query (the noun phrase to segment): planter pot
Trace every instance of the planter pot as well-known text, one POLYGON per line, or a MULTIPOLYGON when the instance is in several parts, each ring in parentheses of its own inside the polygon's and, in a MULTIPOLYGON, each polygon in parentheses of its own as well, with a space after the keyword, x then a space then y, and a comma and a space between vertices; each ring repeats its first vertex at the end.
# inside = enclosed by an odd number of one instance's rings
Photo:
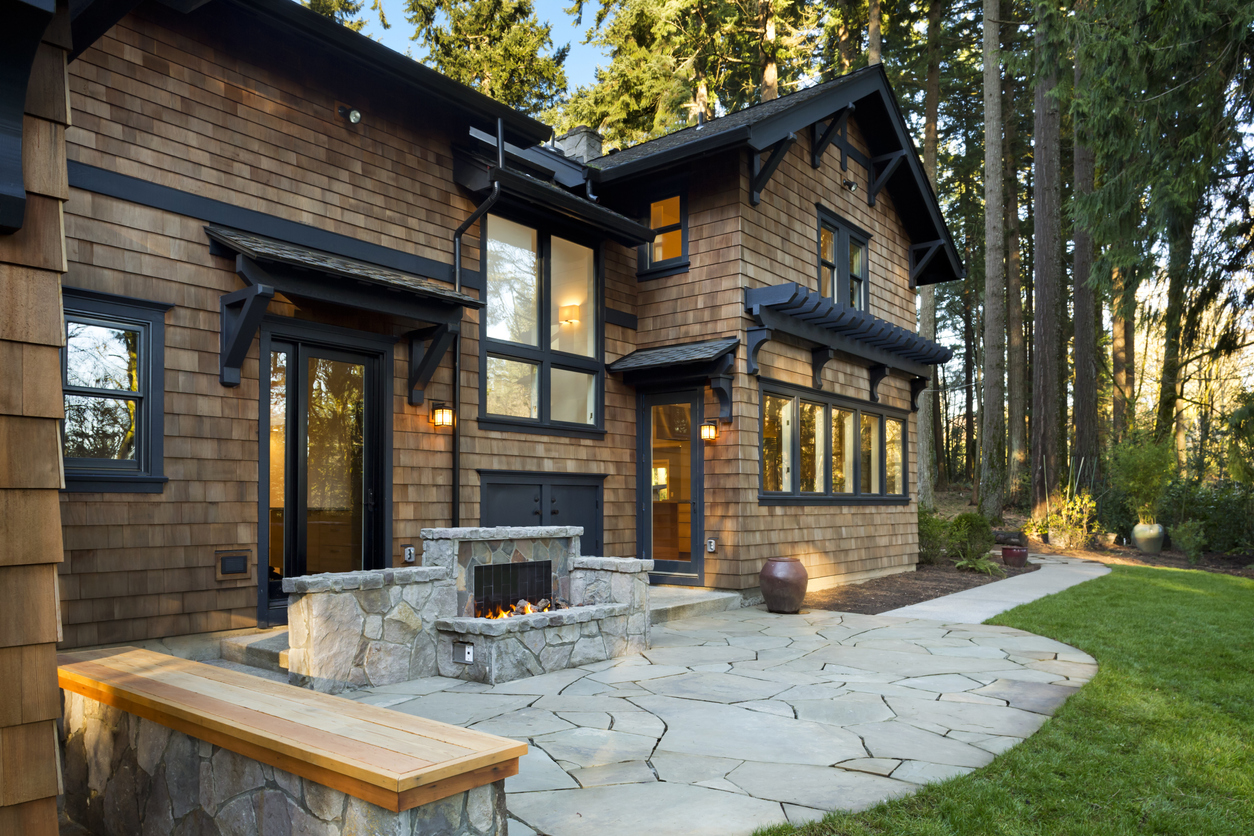
POLYGON ((1002 561, 1004 565, 1010 567, 1021 568, 1025 566, 1027 561, 1028 552, 1026 547, 1016 546, 1004 546, 1002 549, 1002 561))
POLYGON ((1132 531, 1132 542, 1142 553, 1151 554, 1157 554, 1161 552, 1165 536, 1165 528, 1159 524, 1137 524, 1132 531))
POLYGON ((808 573, 798 558, 789 557, 770 557, 760 571, 760 586, 768 611, 776 613, 797 613, 805 596, 808 581, 808 573))

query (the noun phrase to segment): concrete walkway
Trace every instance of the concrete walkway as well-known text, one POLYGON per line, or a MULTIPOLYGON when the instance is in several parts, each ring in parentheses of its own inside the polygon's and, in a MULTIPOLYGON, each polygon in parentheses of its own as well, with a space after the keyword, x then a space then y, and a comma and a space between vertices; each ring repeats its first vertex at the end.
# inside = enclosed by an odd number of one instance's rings
POLYGON ((491 687, 436 677, 355 693, 361 701, 529 742, 519 775, 506 781, 511 836, 639 836, 740 836, 764 825, 812 820, 833 809, 863 809, 888 798, 912 793, 922 784, 970 772, 1033 733, 1097 668, 1092 657, 1055 641, 1009 628, 821 611, 776 616, 759 607, 719 612, 653 626, 653 648, 641 654, 491 687))
POLYGON ((1032 555, 1028 561, 1042 565, 1038 571, 1013 577, 931 600, 885 612, 884 616, 932 619, 952 623, 978 624, 1009 609, 1058 592, 1083 582, 1109 573, 1109 568, 1099 563, 1058 555, 1032 555))

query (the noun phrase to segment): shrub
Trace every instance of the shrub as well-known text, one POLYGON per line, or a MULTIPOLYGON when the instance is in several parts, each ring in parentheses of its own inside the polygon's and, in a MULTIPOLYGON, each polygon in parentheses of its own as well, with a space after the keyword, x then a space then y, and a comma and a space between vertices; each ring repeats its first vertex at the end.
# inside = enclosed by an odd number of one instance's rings
POLYGON ((986 556, 995 544, 995 538, 988 520, 978 513, 968 512, 958 516, 949 523, 949 535, 947 545, 950 552, 960 564, 965 561, 971 561, 986 556))
POLYGON ((989 559, 988 555, 982 555, 978 557, 960 559, 955 562, 956 568, 960 570, 980 572, 991 576, 996 575, 1004 575, 1006 574, 1003 568, 989 559))
POLYGON ((920 507, 918 513, 918 521, 919 543, 918 560, 919 564, 932 565, 938 563, 943 554, 945 549, 949 526, 945 519, 933 511, 920 507))
POLYGON ((1068 496, 1060 495, 1050 502, 1053 510, 1046 519, 1045 528, 1050 534, 1050 544, 1064 548, 1082 548, 1087 546, 1091 540, 1096 521, 1096 502, 1086 489, 1080 489, 1068 496))
POLYGON ((1130 541, 1132 529, 1138 522, 1137 516, 1131 509, 1127 494, 1117 487, 1111 486, 1099 494, 1096 501, 1096 511, 1098 523, 1103 530, 1118 534, 1126 542, 1130 541))
POLYGON ((1110 467, 1112 483, 1126 494, 1131 508, 1137 515, 1141 523, 1152 525, 1155 521, 1156 510, 1166 484, 1174 469, 1174 454, 1168 442, 1156 443, 1146 436, 1136 435, 1119 444, 1112 452, 1110 467))
POLYGON ((1197 564, 1203 555, 1206 545, 1205 525, 1201 520, 1192 520, 1175 525, 1170 531, 1172 540, 1185 554, 1191 564, 1197 564))
POLYGON ((1201 523, 1208 549, 1217 552, 1231 552, 1249 549, 1254 543, 1254 485, 1246 485, 1229 480, 1214 482, 1199 482, 1176 478, 1166 485, 1157 509, 1157 518, 1172 531, 1173 540, 1180 525, 1189 521, 1197 521, 1201 523))

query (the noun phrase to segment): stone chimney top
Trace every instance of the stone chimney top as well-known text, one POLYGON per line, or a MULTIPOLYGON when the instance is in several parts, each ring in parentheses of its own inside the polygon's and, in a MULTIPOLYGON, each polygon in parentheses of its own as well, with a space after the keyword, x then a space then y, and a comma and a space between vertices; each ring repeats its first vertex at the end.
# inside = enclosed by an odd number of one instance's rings
POLYGON ((584 163, 602 156, 602 139, 598 132, 585 125, 579 125, 556 139, 557 146, 563 155, 584 163))

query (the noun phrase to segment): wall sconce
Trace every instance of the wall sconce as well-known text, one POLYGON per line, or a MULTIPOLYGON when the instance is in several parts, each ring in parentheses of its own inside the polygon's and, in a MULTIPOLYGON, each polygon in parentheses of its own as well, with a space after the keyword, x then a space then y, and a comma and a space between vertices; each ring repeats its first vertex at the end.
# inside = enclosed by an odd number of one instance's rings
POLYGON ((437 427, 449 427, 453 425, 454 421, 454 411, 452 407, 445 403, 441 402, 437 402, 432 404, 430 412, 430 423, 437 427))
POLYGON ((559 319, 561 324, 575 324, 579 322, 581 312, 579 304, 562 306, 559 309, 559 319))
POLYGON ((709 442, 717 440, 719 433, 718 423, 714 420, 704 421, 700 428, 701 436, 702 440, 709 442))
POLYGON ((857 192, 858 185, 855 181, 848 179, 843 180, 843 184, 845 188, 852 192, 857 192))
POLYGON ((358 110, 344 105, 340 105, 337 110, 338 114, 345 119, 351 124, 356 125, 360 123, 362 118, 362 113, 358 110))

